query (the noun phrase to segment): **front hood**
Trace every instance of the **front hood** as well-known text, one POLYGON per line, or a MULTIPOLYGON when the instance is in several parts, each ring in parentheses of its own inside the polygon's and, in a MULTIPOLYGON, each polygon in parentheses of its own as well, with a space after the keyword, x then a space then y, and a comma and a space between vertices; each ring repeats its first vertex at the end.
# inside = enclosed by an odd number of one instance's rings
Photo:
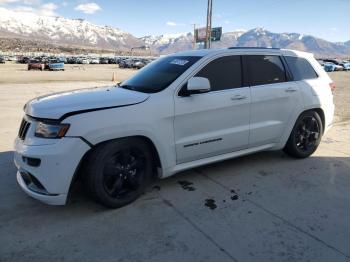
POLYGON ((124 106, 127 106, 141 103, 148 99, 149 95, 147 94, 116 87, 103 87, 97 88, 84 89, 52 94, 36 98, 30 101, 26 104, 24 109, 26 114, 33 117, 49 119, 58 119, 62 120, 67 117, 75 114, 84 113, 92 111, 124 106))

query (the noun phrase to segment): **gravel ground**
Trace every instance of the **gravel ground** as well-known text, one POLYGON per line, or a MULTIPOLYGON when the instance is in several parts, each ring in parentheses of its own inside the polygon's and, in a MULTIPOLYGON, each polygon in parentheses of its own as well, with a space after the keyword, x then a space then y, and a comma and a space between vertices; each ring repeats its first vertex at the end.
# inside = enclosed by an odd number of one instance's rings
POLYGON ((338 72, 330 73, 330 76, 336 84, 336 90, 335 94, 334 99, 336 106, 336 113, 335 111, 336 117, 335 122, 347 121, 350 120, 350 71, 345 71, 347 72, 338 72))
POLYGON ((27 71, 27 65, 23 64, 5 63, 7 64, 0 64, 0 84, 15 84, 38 83, 45 83, 79 81, 77 82, 88 81, 111 81, 114 73, 116 81, 127 78, 131 74, 137 72, 135 69, 119 69, 117 65, 113 64, 109 65, 65 65, 65 71, 43 71, 35 70, 27 71))

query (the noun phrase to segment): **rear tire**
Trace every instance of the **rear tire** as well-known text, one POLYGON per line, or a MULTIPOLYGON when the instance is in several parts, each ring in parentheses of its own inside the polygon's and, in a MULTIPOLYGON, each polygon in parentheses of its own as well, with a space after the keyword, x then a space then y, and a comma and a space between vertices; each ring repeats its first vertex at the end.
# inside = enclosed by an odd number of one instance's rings
POLYGON ((322 121, 318 113, 314 111, 308 111, 301 114, 297 120, 284 149, 285 152, 289 155, 296 158, 306 158, 313 154, 317 149, 321 141, 323 133, 323 126, 322 121))
POLYGON ((86 160, 84 179, 86 187, 91 196, 98 202, 110 208, 118 208, 127 205, 136 200, 142 194, 152 175, 153 167, 153 159, 152 152, 148 145, 144 140, 137 138, 124 138, 104 143, 95 148, 89 155, 86 160))

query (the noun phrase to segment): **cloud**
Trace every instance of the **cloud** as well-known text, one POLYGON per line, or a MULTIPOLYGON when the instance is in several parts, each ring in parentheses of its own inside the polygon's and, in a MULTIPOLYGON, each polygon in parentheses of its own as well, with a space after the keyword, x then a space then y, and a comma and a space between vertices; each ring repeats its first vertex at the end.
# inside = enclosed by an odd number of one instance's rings
POLYGON ((18 6, 12 9, 12 10, 20 12, 34 13, 35 14, 45 16, 57 16, 56 10, 58 7, 56 4, 52 3, 48 3, 35 7, 35 8, 28 6, 18 6))
POLYGON ((41 1, 39 0, 23 0, 22 2, 26 5, 39 5, 41 1))
POLYGON ((92 2, 92 3, 81 4, 75 7, 75 10, 80 11, 81 11, 86 14, 93 14, 98 11, 102 9, 101 8, 98 4, 92 2))
POLYGON ((39 5, 41 1, 42 0, 0 0, 0 5, 12 4, 15 3, 27 5, 39 5))
POLYGON ((185 26, 185 24, 183 23, 178 23, 170 21, 169 21, 165 23, 167 24, 165 25, 174 27, 179 26, 185 26))
POLYGON ((331 31, 338 31, 338 28, 334 27, 330 28, 331 31))
POLYGON ((19 1, 20 0, 0 0, 0 5, 8 4, 12 3, 15 3, 19 1))

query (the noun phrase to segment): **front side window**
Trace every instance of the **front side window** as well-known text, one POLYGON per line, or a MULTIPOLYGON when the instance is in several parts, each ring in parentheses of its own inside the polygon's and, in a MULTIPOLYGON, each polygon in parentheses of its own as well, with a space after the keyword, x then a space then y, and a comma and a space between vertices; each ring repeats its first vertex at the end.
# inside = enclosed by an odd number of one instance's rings
POLYGON ((229 89, 240 87, 242 86, 242 77, 241 60, 240 56, 226 56, 217 59, 211 62, 202 69, 196 75, 196 77, 204 77, 208 79, 210 83, 212 91, 224 90, 229 89))
POLYGON ((291 72, 293 76, 293 80, 295 81, 299 81, 309 79, 314 79, 319 77, 313 68, 307 60, 303 58, 297 57, 286 56, 285 59, 291 72))
POLYGON ((198 56, 166 56, 168 57, 161 58, 151 63, 145 67, 138 73, 129 79, 123 82, 120 87, 136 91, 147 93, 154 93, 162 91, 166 88, 171 84, 188 69, 202 57, 198 56))
POLYGON ((271 84, 278 83, 286 81, 286 73, 282 62, 279 56, 259 55, 248 55, 250 56, 245 56, 248 66, 249 77, 251 86, 271 84))

